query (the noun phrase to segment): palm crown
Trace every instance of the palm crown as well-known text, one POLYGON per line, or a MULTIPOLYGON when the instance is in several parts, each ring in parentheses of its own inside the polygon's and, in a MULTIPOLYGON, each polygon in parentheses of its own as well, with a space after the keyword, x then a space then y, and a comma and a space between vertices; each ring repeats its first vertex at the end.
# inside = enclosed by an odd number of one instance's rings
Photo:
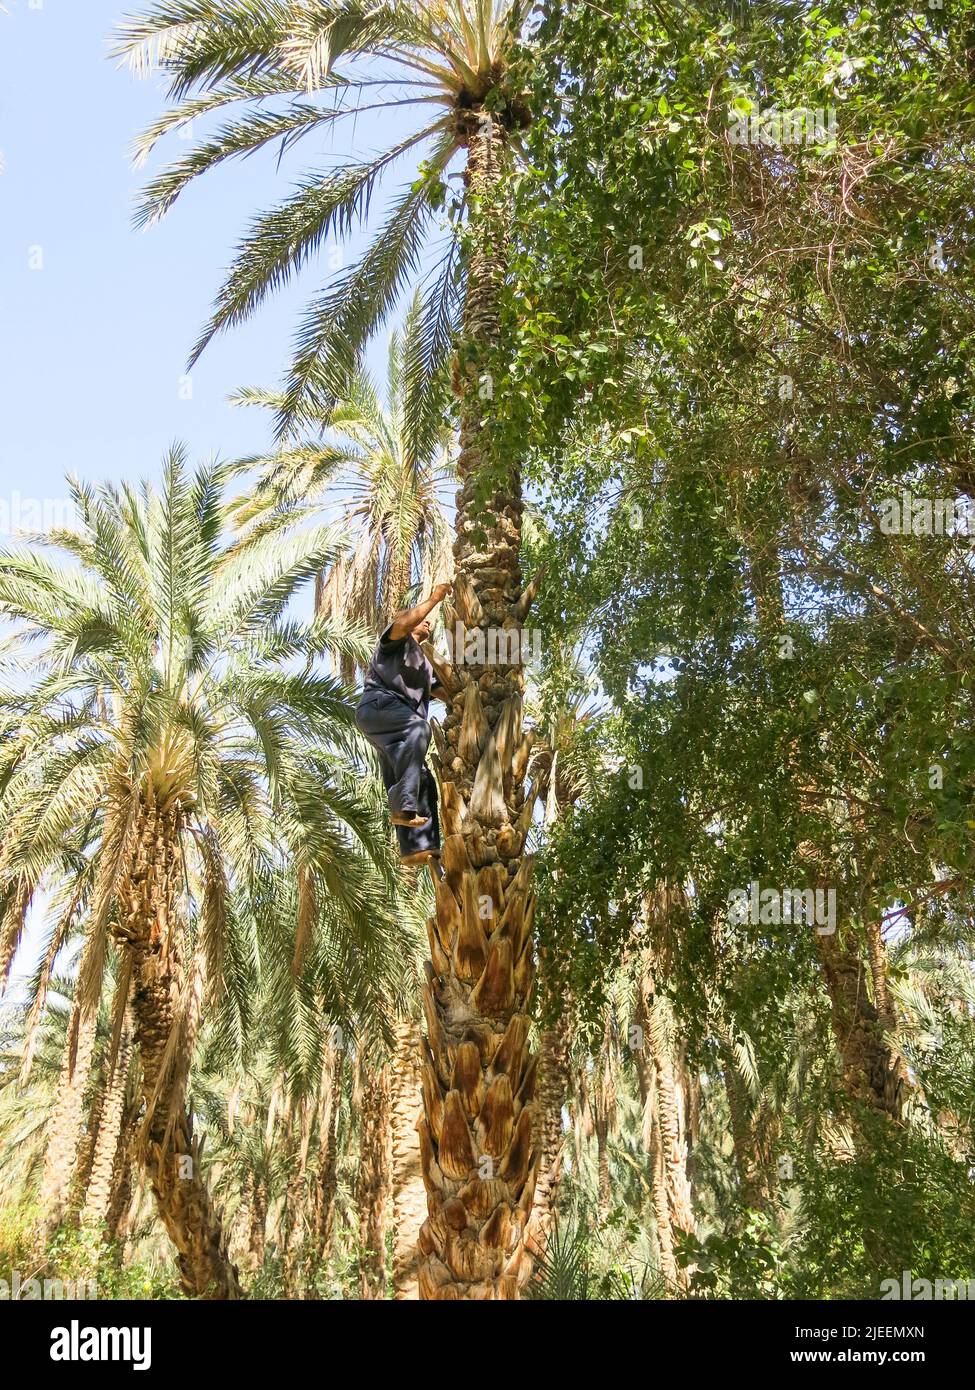
POLYGON ((204 467, 190 480, 181 453, 170 454, 163 493, 75 489, 82 525, 74 532, 55 532, 50 540, 80 563, 59 565, 30 552, 0 556, 0 611, 19 625, 18 644, 6 657, 0 799, 5 830, 0 868, 4 881, 36 883, 83 831, 101 862, 92 909, 96 925, 104 926, 112 905, 134 800, 150 791, 157 806, 176 811, 186 855, 197 861, 211 920, 225 920, 227 883, 255 886, 285 857, 318 883, 320 901, 341 906, 354 919, 378 901, 369 891, 366 862, 384 863, 385 850, 370 808, 352 792, 355 738, 346 690, 331 676, 287 669, 293 657, 307 660, 330 650, 358 659, 362 647, 322 618, 309 625, 289 619, 285 611, 296 588, 343 553, 342 535, 334 526, 288 531, 276 519, 242 544, 224 544, 226 467, 204 467))
MULTIPOLYGON (((260 482, 240 515, 241 523, 249 523, 279 507, 338 510, 354 538, 351 555, 341 555, 319 584, 318 609, 338 623, 354 624, 373 634, 388 622, 413 582, 427 587, 451 572, 450 540, 445 491, 454 474, 448 451, 449 432, 442 415, 429 417, 437 425, 418 434, 410 428, 412 385, 404 370, 420 330, 420 302, 415 297, 401 331, 390 337, 385 398, 365 371, 357 372, 343 400, 324 418, 314 410, 303 411, 294 435, 272 456, 245 461, 261 470, 260 482)), ((246 388, 235 397, 238 403, 281 409, 280 393, 246 388)), ((354 663, 346 659, 342 670, 351 677, 354 663)))
MULTIPOLYGON (((212 314, 193 352, 194 361, 216 332, 247 317, 267 294, 284 285, 330 236, 342 237, 367 218, 376 187, 403 157, 413 158, 412 175, 392 200, 378 233, 357 264, 314 298, 302 322, 281 411, 284 425, 311 394, 328 406, 343 393, 370 331, 388 315, 406 284, 419 273, 423 240, 433 231, 444 202, 447 167, 470 144, 487 116, 511 134, 525 121, 524 105, 510 80, 510 63, 524 15, 522 0, 432 0, 369 5, 352 0, 295 0, 291 3, 242 0, 168 0, 121 24, 117 51, 138 71, 160 65, 169 76, 173 107, 147 130, 137 144, 137 158, 145 161, 160 138, 198 117, 234 108, 230 119, 153 179, 144 191, 138 216, 145 223, 165 214, 192 179, 225 161, 279 141, 282 153, 310 133, 328 131, 366 111, 387 113, 397 137, 374 157, 309 174, 286 200, 256 218, 240 243, 212 314)), ((458 233, 465 211, 461 193, 440 262, 424 293, 420 324, 405 369, 422 382, 432 379, 450 348, 462 299, 462 263, 458 233)), ((411 395, 417 410, 426 408, 423 391, 411 395)))

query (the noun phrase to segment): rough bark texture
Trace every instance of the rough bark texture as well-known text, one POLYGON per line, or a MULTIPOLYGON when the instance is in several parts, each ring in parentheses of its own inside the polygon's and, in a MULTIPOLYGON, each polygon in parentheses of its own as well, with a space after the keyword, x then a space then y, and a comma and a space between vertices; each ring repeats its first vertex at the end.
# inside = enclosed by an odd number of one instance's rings
POLYGON ((7 889, 6 899, 0 900, 0 997, 4 992, 18 947, 22 938, 27 915, 35 887, 34 881, 20 874, 7 889))
POLYGON ((686 1232, 693 1232, 695 1223, 691 1206, 690 1187, 687 1174, 687 1144, 675 1088, 673 1066, 670 1057, 655 1055, 660 1139, 664 1157, 668 1202, 674 1226, 686 1232))
POLYGON ((893 1030, 896 1025, 896 1015, 889 987, 887 965, 887 954, 880 923, 875 916, 871 915, 866 920, 867 947, 873 986, 873 996, 880 1024, 886 1030, 893 1030))
POLYGON ((455 632, 457 619, 486 640, 454 654, 454 664, 436 662, 450 704, 442 732, 434 726, 436 752, 431 758, 441 789, 444 876, 436 887, 436 914, 428 925, 431 952, 423 998, 428 1037, 423 1060, 424 1117, 420 1126, 420 1149, 429 1213, 420 1231, 420 1296, 425 1300, 516 1298, 531 1272, 524 1237, 534 1192, 538 1159, 533 1130, 535 1065, 527 1046, 530 1002, 534 980, 532 863, 522 852, 532 808, 522 792, 528 746, 522 730, 523 669, 506 644, 492 656, 486 639, 518 635, 532 596, 522 593, 519 559, 522 503, 518 465, 491 474, 496 491, 480 499, 491 391, 474 350, 496 341, 498 289, 503 271, 503 248, 492 240, 495 218, 487 215, 501 188, 505 137, 499 124, 473 115, 467 174, 473 213, 459 380, 461 410, 454 608, 444 611, 448 631, 455 632))
POLYGON ((644 1051, 638 1062, 641 1091, 650 1121, 650 1149, 654 1179, 654 1203, 661 1271, 669 1284, 684 1287, 688 1273, 678 1268, 675 1257, 675 1232, 694 1233, 695 1226, 688 1170, 687 1126, 676 1078, 676 1068, 670 1034, 671 1026, 669 1004, 656 993, 652 952, 646 951, 639 980, 636 1017, 643 1031, 644 1051))
POLYGON ((899 1122, 905 1121, 913 1103, 919 1099, 919 1089, 911 1077, 905 1060, 885 1032, 884 1023, 868 994, 866 974, 860 953, 841 940, 842 932, 831 935, 817 935, 816 940, 832 1012, 833 1029, 842 1061, 844 1086, 850 1096, 899 1122))
POLYGON ((251 1196, 249 1215, 248 1256, 249 1267, 253 1271, 258 1270, 264 1261, 266 1246, 266 1232, 268 1209, 268 1199, 265 1185, 259 1181, 254 1183, 251 1196))
POLYGON ((76 1221, 84 1205, 86 1193, 91 1180, 98 1136, 101 1128, 106 1098, 107 1078, 99 1073, 96 1080, 96 1088, 88 1107, 88 1117, 78 1149, 76 1161, 71 1181, 67 1209, 72 1221, 76 1221))
POLYGON ((395 1025, 395 1048, 391 1090, 392 1178, 394 1223, 393 1278, 395 1300, 414 1301, 418 1298, 418 1248, 419 1231, 426 1213, 426 1199, 421 1166, 417 1126, 422 1107, 421 1070, 420 1060, 421 1044, 419 1029, 410 1021, 395 1025))
POLYGON ((175 908, 180 872, 178 853, 180 822, 178 809, 156 807, 151 786, 146 790, 132 857, 120 894, 123 910, 115 934, 132 956, 134 1032, 142 1063, 142 1095, 147 1109, 139 1150, 165 1227, 175 1247, 182 1286, 188 1296, 209 1299, 235 1299, 242 1296, 236 1268, 229 1259, 222 1223, 212 1204, 202 1173, 199 1146, 184 1099, 186 1048, 171 1044, 179 1017, 178 993, 183 982, 175 908))
POLYGON ((550 1028, 543 1030, 540 1040, 539 1057, 538 1115, 539 1170, 534 1205, 530 1226, 530 1243, 533 1253, 542 1252, 557 1219, 558 1207, 558 1192, 562 1171, 562 1158, 565 1141, 561 1112, 571 1092, 570 1041, 567 1021, 563 1016, 550 1028))
POLYGON ((135 1129, 141 1102, 137 1087, 134 1093, 130 1092, 122 1122, 113 1164, 110 1199, 105 1219, 106 1223, 105 1235, 107 1241, 117 1243, 124 1241, 133 1198, 133 1154, 135 1129))
POLYGON ((93 1162, 82 1214, 84 1223, 96 1225, 107 1220, 111 1204, 118 1152, 123 1139, 123 1125, 126 1118, 126 1098, 132 1052, 132 1020, 129 1012, 124 1020, 115 1063, 106 1080, 104 1104, 95 1144, 93 1162))
POLYGON ((675 1289, 681 1286, 681 1271, 676 1261, 674 1241, 674 1227, 668 1198, 666 1166, 658 1116, 654 1105, 650 1143, 650 1155, 653 1178, 653 1200, 660 1271, 669 1288, 675 1289))
POLYGON ((72 1189, 72 1177, 76 1170, 84 1136, 84 1097, 91 1073, 96 1039, 97 1017, 94 1011, 84 1014, 77 999, 69 1023, 68 1041, 60 1071, 55 1109, 51 1124, 40 1196, 44 1223, 41 1238, 51 1234, 67 1212, 72 1189))
POLYGON ((386 1246, 387 1210, 390 1193, 390 1087, 388 1063, 377 1066, 362 1066, 359 1094, 360 1126, 360 1153, 355 1194, 359 1217, 360 1257, 359 1266, 360 1297, 365 1300, 384 1299, 386 1289, 386 1246))
POLYGON ((324 1264, 330 1252, 334 1233, 337 1165, 338 1155, 338 1125, 341 1103, 342 1050, 329 1041, 325 1046, 320 1087, 318 1123, 319 1140, 311 1225, 320 1259, 324 1264))
POLYGON ((297 1151, 292 1154, 292 1164, 288 1179, 282 1219, 282 1237, 285 1254, 285 1285, 288 1296, 292 1298, 300 1297, 302 1273, 302 1256, 308 1231, 310 1205, 306 1199, 308 1165, 315 1108, 309 1097, 303 1097, 299 1103, 299 1123, 297 1151))
POLYGON ((617 1116, 617 1091, 611 1017, 607 1016, 602 1046, 594 1068, 593 1087, 593 1114, 597 1151, 597 1215, 601 1226, 609 1215, 612 1194, 608 1146, 610 1134, 616 1130, 617 1116))

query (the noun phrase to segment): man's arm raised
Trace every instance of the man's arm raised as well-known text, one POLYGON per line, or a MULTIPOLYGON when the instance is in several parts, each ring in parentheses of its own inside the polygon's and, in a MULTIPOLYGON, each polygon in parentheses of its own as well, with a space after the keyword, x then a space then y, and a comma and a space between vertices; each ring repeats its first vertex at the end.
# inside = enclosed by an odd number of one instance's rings
POLYGON ((394 617, 390 627, 390 639, 394 641, 402 640, 418 626, 427 616, 452 590, 452 583, 442 583, 434 587, 429 596, 411 609, 398 612, 394 617))

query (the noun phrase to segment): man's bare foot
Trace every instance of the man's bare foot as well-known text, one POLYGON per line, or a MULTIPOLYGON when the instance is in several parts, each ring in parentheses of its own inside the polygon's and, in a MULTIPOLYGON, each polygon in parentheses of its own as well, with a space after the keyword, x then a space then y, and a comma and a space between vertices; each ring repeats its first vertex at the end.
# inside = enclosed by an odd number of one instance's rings
POLYGON ((439 858, 439 851, 433 850, 425 850, 402 856, 399 861, 403 865, 421 865, 436 862, 439 858))
POLYGON ((413 829, 422 827, 430 822, 430 816, 424 816, 416 812, 391 812, 391 821, 393 825, 401 826, 413 829))

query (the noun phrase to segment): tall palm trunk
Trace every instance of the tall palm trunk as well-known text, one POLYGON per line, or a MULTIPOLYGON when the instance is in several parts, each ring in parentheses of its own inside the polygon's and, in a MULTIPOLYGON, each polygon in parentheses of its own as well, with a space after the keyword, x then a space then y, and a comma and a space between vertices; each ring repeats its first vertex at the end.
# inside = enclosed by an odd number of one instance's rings
POLYGON ((876 916, 872 914, 866 920, 867 951, 871 972, 873 987, 873 998, 881 1025, 884 1029, 891 1030, 896 1026, 896 1015, 889 988, 887 953, 880 922, 876 916))
MULTIPOLYGON (((534 908, 531 859, 521 854, 532 808, 522 792, 528 749, 522 730, 523 671, 507 649, 498 653, 498 665, 476 647, 456 654, 453 668, 436 663, 450 702, 443 730, 435 729, 444 829, 443 878, 436 884, 436 914, 428 925, 431 954, 423 997, 428 1036, 423 1059, 424 1118, 420 1126, 421 1157, 430 1213, 420 1232, 420 1292, 422 1299, 515 1299, 531 1272, 524 1242, 537 1171, 532 1104, 536 1068, 527 1044, 534 969, 532 931, 534 908)), ((467 174, 472 220, 459 384, 461 408, 455 555, 457 615, 468 630, 517 632, 527 613, 531 589, 522 596, 519 563, 522 506, 519 465, 510 460, 495 478, 495 492, 481 502, 477 493, 491 453, 484 447, 490 425, 490 382, 479 376, 482 350, 496 341, 504 251, 495 212, 503 189, 504 133, 484 112, 472 113, 467 174)))
POLYGON ((298 1142, 287 1184, 284 1215, 285 1284, 288 1297, 295 1298, 299 1296, 301 1273, 301 1256, 307 1233, 309 1213, 307 1198, 307 1176, 314 1112, 310 1097, 305 1096, 300 1100, 298 1142))
POLYGON ((675 1226, 671 1209, 667 1176, 664 1144, 662 1139, 657 1089, 657 1071, 654 1063, 652 1045, 646 1046, 647 1032, 642 996, 638 991, 636 1016, 644 1030, 644 1047, 633 1052, 643 1109, 643 1143, 648 1157, 651 1176, 653 1211, 658 1250, 659 1270, 669 1290, 677 1291, 687 1282, 677 1263, 675 1249, 675 1226))
POLYGON ((571 1093, 570 1045, 568 1021, 564 1013, 552 1026, 541 1031, 539 1051, 538 1138, 540 1153, 538 1178, 530 1229, 530 1242, 533 1254, 542 1252, 558 1216, 558 1193, 562 1172, 563 1151, 565 1142, 561 1112, 571 1093))
POLYGON ((860 953, 845 940, 841 927, 835 935, 816 936, 816 941, 831 1006, 833 1029, 842 1061, 844 1088, 851 1097, 899 1122, 905 1120, 912 1105, 920 1096, 919 1088, 911 1076, 904 1058, 885 1029, 885 1022, 868 995, 865 969, 860 953))
POLYGON ((677 1232, 694 1233, 695 1224, 688 1170, 687 1124, 676 1078, 676 1064, 671 1036, 672 1018, 669 1003, 656 990, 652 950, 644 952, 638 984, 636 1018, 643 1031, 644 1055, 638 1054, 638 1073, 644 1105, 650 1122, 650 1153, 653 1176, 653 1199, 662 1274, 671 1286, 686 1286, 687 1273, 679 1269, 675 1257, 677 1232))
POLYGON ((39 1234, 40 1241, 50 1235, 66 1214, 71 1196, 72 1177, 76 1170, 83 1139, 85 1095, 93 1064, 97 1026, 96 1010, 84 1010, 80 990, 73 1005, 64 1055, 60 1071, 55 1109, 51 1122, 40 1194, 40 1201, 43 1214, 43 1227, 39 1234))
POLYGON ((413 1022, 399 1022, 394 1027, 395 1043, 391 1085, 391 1128, 392 1150, 391 1160, 394 1220, 393 1281, 395 1299, 400 1302, 418 1299, 418 1239, 426 1208, 417 1129, 417 1122, 422 1105, 419 1030, 413 1022))
POLYGON ((683 1285, 683 1273, 677 1263, 675 1251, 674 1224, 668 1196, 665 1151, 654 1090, 649 1151, 651 1171, 653 1176, 653 1202, 660 1271, 669 1289, 675 1291, 683 1285))
MULTIPOLYGON (((132 1208, 133 1188, 133 1155, 134 1133, 141 1102, 137 1092, 134 1097, 130 1096, 124 1111, 112 1167, 109 1204, 105 1216, 105 1238, 107 1242, 118 1245, 124 1240, 128 1219, 132 1208)), ((133 1065, 130 1060, 130 1074, 133 1065)))
POLYGON ((676 1091, 672 1061, 668 1054, 655 1054, 660 1139, 663 1149, 668 1199, 674 1227, 688 1233, 693 1232, 695 1223, 691 1206, 691 1195, 687 1172, 687 1143, 676 1091))
POLYGON ((144 799, 132 858, 121 891, 122 919, 116 928, 120 941, 132 954, 134 1031, 142 1063, 142 1093, 147 1110, 140 1150, 161 1218, 176 1249, 182 1287, 189 1296, 210 1299, 235 1299, 242 1296, 236 1270, 229 1258, 221 1220, 214 1209, 202 1174, 199 1147, 183 1095, 187 1061, 174 1030, 180 1019, 178 992, 183 981, 175 910, 179 875, 179 840, 180 818, 178 809, 157 806, 150 783, 144 799))
POLYGON ((388 1065, 368 1067, 362 1062, 359 1093, 360 1111, 360 1156, 356 1187, 356 1199, 360 1223, 360 1296, 367 1300, 381 1299, 385 1296, 387 1207, 390 1187, 390 1086, 388 1065))
POLYGON ((341 1103, 342 1050, 330 1041, 325 1046, 320 1085, 318 1123, 318 1159, 313 1200, 312 1228, 319 1257, 323 1262, 328 1258, 334 1233, 337 1164, 338 1156, 338 1126, 341 1103))
POLYGON ((266 1185, 258 1179, 254 1184, 251 1196, 248 1247, 249 1264, 252 1271, 257 1271, 263 1263, 266 1249, 266 1232, 268 1212, 268 1198, 266 1185))
POLYGON ((103 1060, 104 1075, 100 1089, 97 1120, 94 1113, 90 1125, 91 1158, 86 1171, 75 1175, 79 1186, 79 1205, 84 1223, 97 1225, 106 1218, 111 1199, 113 1174, 126 1108, 126 1097, 131 1057, 132 1020, 130 994, 131 977, 129 969, 124 964, 115 991, 112 1032, 103 1060))

